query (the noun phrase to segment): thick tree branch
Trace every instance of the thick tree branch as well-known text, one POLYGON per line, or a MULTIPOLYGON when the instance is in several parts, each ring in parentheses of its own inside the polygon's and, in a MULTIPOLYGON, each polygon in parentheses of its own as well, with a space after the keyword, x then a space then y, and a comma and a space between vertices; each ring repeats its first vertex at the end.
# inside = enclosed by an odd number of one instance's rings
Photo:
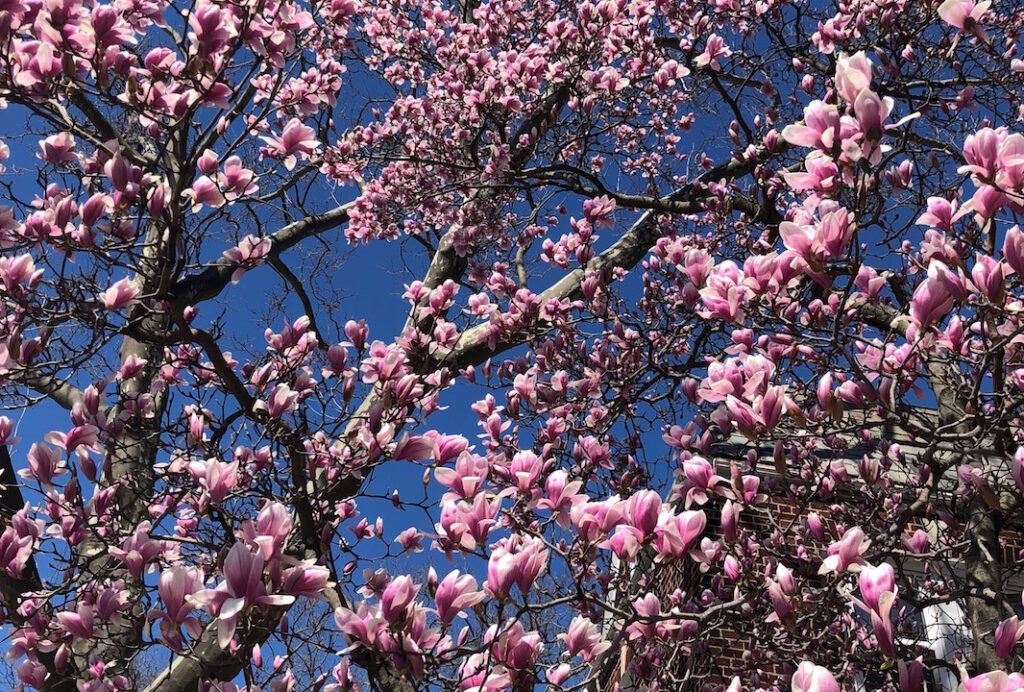
MULTIPOLYGON (((352 202, 317 215, 313 215, 287 225, 270 235, 271 247, 267 256, 268 261, 278 258, 283 253, 308 238, 344 224, 348 220, 352 202)), ((227 258, 221 258, 201 272, 183 278, 172 290, 172 298, 179 307, 190 306, 215 297, 229 284, 232 274, 238 265, 227 258)))

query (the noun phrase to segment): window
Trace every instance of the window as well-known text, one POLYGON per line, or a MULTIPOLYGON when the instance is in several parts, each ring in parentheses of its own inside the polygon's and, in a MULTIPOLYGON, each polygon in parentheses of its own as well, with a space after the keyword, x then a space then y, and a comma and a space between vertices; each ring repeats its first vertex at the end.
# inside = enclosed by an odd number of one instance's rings
MULTIPOLYGON (((928 606, 922 609, 911 611, 904 617, 899 637, 899 643, 910 648, 915 646, 923 652, 930 650, 935 659, 953 662, 959 652, 967 651, 971 640, 969 631, 964 622, 964 613, 956 602, 928 606)), ((897 674, 895 669, 864 672, 856 675, 857 692, 873 692, 896 682, 897 674)), ((925 689, 929 692, 956 692, 958 685, 957 677, 951 670, 936 668, 925 673, 925 689)), ((854 607, 857 617, 864 622, 870 622, 870 617, 858 608, 854 607)))

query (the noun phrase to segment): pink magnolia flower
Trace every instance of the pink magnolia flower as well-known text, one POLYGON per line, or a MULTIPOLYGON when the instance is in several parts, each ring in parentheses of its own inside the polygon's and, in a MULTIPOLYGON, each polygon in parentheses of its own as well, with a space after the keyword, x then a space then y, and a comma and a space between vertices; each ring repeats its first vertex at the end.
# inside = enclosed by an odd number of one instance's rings
POLYGON ((604 537, 624 520, 624 504, 616 495, 600 502, 591 501, 574 505, 570 513, 571 522, 582 539, 586 541, 594 541, 604 537))
POLYGON ((16 674, 20 682, 29 687, 40 690, 45 689, 46 685, 46 681, 49 675, 47 667, 42 663, 29 659, 18 665, 16 669, 16 674))
POLYGON ((485 644, 491 644, 491 650, 495 659, 513 672, 513 678, 519 678, 532 672, 534 666, 543 649, 543 641, 539 633, 533 631, 527 632, 520 622, 514 622, 511 627, 506 626, 499 629, 495 624, 485 634, 485 644))
POLYGON ((272 246, 271 238, 248 235, 241 240, 237 246, 224 252, 223 256, 229 261, 237 265, 231 276, 231 282, 236 285, 247 271, 263 263, 272 246))
POLYGON ((974 32, 982 40, 987 40, 985 33, 978 25, 984 14, 988 11, 992 4, 991 0, 985 0, 977 3, 973 0, 946 0, 938 8, 939 17, 948 24, 960 30, 974 32))
POLYGON ((111 197, 103 192, 93 194, 84 204, 79 207, 79 215, 82 224, 89 227, 94 226, 99 220, 113 205, 113 201, 111 197))
POLYGON ((964 681, 964 692, 1018 692, 1024 689, 1024 674, 1018 673, 1008 674, 1002 670, 992 672, 972 677, 964 681))
POLYGON ((216 152, 207 148, 197 160, 197 169, 203 174, 207 176, 213 175, 218 170, 220 162, 219 157, 216 152))
POLYGON ((177 566, 164 571, 160 576, 157 589, 164 608, 151 610, 148 616, 150 622, 160 619, 160 631, 164 642, 173 648, 181 648, 182 644, 180 628, 183 624, 191 636, 198 636, 201 631, 201 625, 197 619, 191 616, 195 606, 187 598, 203 589, 203 574, 198 568, 177 566))
POLYGON ((502 500, 499 495, 489 499, 485 492, 477 495, 471 504, 465 501, 449 500, 442 502, 440 521, 435 527, 442 545, 446 550, 453 547, 468 551, 472 551, 485 542, 491 529, 495 525, 502 500))
POLYGON ((7 291, 17 293, 22 287, 31 288, 36 284, 43 273, 42 269, 36 270, 31 254, 23 254, 13 257, 0 257, 0 279, 7 291))
POLYGON ((795 146, 820 149, 825 152, 831 152, 837 143, 845 139, 843 135, 848 133, 852 134, 852 127, 848 126, 844 127, 838 107, 828 104, 816 99, 805 107, 803 123, 788 125, 783 129, 782 136, 786 141, 795 146))
POLYGON ((731 50, 725 43, 723 39, 713 32, 708 36, 705 47, 702 53, 695 58, 694 63, 697 67, 704 68, 709 67, 715 71, 720 71, 721 67, 720 60, 731 55, 731 50))
POLYGON ((456 570, 447 575, 440 583, 434 596, 436 609, 439 618, 446 624, 451 623, 454 618, 463 616, 463 611, 467 610, 484 601, 487 596, 485 592, 477 590, 477 581, 472 575, 462 575, 456 570))
POLYGON ((826 529, 820 515, 814 512, 810 512, 807 516, 806 520, 808 529, 811 535, 817 540, 824 541, 826 537, 826 529))
POLYGON ((258 191, 259 187, 255 182, 256 178, 255 172, 243 166, 240 157, 232 156, 224 161, 223 171, 217 174, 217 181, 219 188, 224 192, 224 197, 230 204, 244 196, 251 195, 258 191))
POLYGON ((140 523, 133 534, 124 542, 120 548, 114 547, 109 548, 108 552, 127 566, 130 573, 137 579, 141 579, 147 565, 159 556, 163 551, 164 547, 162 542, 154 540, 149 535, 152 528, 150 521, 140 523))
POLYGON ((218 208, 224 205, 226 201, 220 189, 215 181, 206 176, 201 176, 194 181, 191 187, 185 190, 184 194, 192 200, 192 210, 194 213, 200 211, 203 206, 209 206, 214 208, 218 208))
POLYGON ((188 15, 188 19, 190 30, 191 48, 203 57, 208 57, 220 52, 237 33, 232 16, 229 12, 223 10, 217 5, 207 0, 201 0, 188 15))
POLYGON ((542 471, 544 463, 542 459, 530 451, 520 451, 513 456, 508 469, 513 484, 520 492, 528 494, 537 489, 536 484, 542 471))
POLYGON ((372 649, 376 647, 378 639, 387 626, 378 606, 371 606, 361 603, 355 612, 345 607, 338 609, 335 613, 335 620, 341 630, 354 642, 353 646, 361 646, 372 649))
POLYGON ((685 254, 682 270, 693 284, 699 289, 703 287, 714 266, 714 260, 705 249, 691 248, 685 254))
POLYGON ((93 638, 95 631, 95 618, 93 609, 90 606, 79 603, 75 611, 65 611, 57 613, 57 618, 64 630, 71 636, 73 640, 87 640, 93 638))
POLYGON ((700 570, 703 574, 719 562, 723 553, 722 543, 719 541, 714 541, 707 537, 703 537, 698 547, 691 550, 689 553, 690 558, 700 564, 700 570))
POLYGON ((423 534, 414 527, 409 527, 401 532, 396 538, 395 542, 400 544, 405 552, 421 552, 423 548, 422 544, 423 534))
POLYGON ((513 681, 510 672, 500 665, 495 665, 489 661, 489 657, 484 653, 476 653, 466 658, 459 670, 459 690, 467 692, 502 692, 513 688, 513 681))
POLYGON ((767 590, 770 602, 774 611, 768 616, 767 621, 785 623, 787 626, 792 625, 792 615, 795 611, 795 607, 792 600, 792 593, 788 593, 781 583, 776 580, 767 579, 767 590))
POLYGON ((721 509, 721 514, 720 523, 722 534, 728 541, 732 541, 736 540, 738 529, 739 518, 742 510, 742 507, 731 499, 727 499, 721 509))
POLYGON ((977 291, 983 295, 991 302, 999 305, 1005 292, 1005 281, 1011 272, 1008 266, 986 255, 978 253, 976 257, 976 261, 971 273, 972 282, 977 291))
POLYGON ((21 576, 32 554, 34 545, 33 535, 21 535, 14 527, 8 526, 0 536, 0 568, 9 575, 16 578, 21 576))
POLYGON ((1024 275, 1024 235, 1018 225, 1014 225, 1007 231, 1004 242, 1003 249, 1003 256, 1010 268, 1019 275, 1024 275))
POLYGON ((292 389, 285 383, 277 383, 266 401, 257 402, 257 407, 266 410, 268 415, 273 418, 279 418, 288 412, 294 410, 300 396, 300 392, 292 389))
POLYGON ((706 514, 702 511, 686 511, 681 514, 675 515, 665 512, 661 515, 656 533, 655 545, 659 558, 677 558, 685 556, 690 548, 703 531, 706 525, 706 514))
POLYGON ((263 152, 271 156, 283 159, 286 169, 290 170, 294 169, 298 158, 307 159, 319 148, 320 144, 313 129, 305 125, 297 118, 293 118, 287 122, 280 136, 265 136, 261 137, 267 146, 263 148, 263 152))
POLYGON ((994 182, 1000 167, 1000 148, 1009 136, 1008 131, 1004 128, 995 129, 985 126, 966 138, 963 147, 963 151, 966 164, 957 170, 962 173, 970 173, 978 181, 990 184, 994 182))
POLYGON ((910 553, 916 555, 920 555, 926 552, 930 544, 930 538, 927 532, 922 529, 917 529, 911 536, 906 539, 904 543, 910 553))
POLYGON ((779 229, 784 245, 810 263, 817 261, 844 256, 856 227, 848 211, 841 206, 821 216, 820 222, 800 225, 790 222, 781 222, 779 229))
POLYGON ((486 458, 464 451, 456 460, 454 468, 450 468, 442 466, 436 468, 434 474, 437 481, 449 489, 451 495, 457 498, 469 500, 476 496, 489 476, 490 466, 486 458))
MULTIPOLYGON (((662 606, 659 598, 652 592, 647 594, 633 602, 632 606, 638 618, 647 619, 659 618, 662 614, 662 606)), ((658 633, 658 627, 656 623, 641 620, 630 624, 627 628, 627 638, 631 640, 656 637, 658 633)))
POLYGON ((294 523, 286 506, 277 502, 267 502, 259 512, 255 521, 247 521, 242 523, 241 537, 267 561, 281 558, 286 541, 292 530, 294 523))
POLYGON ((638 531, 642 539, 653 534, 658 525, 662 506, 662 499, 656 491, 650 490, 642 490, 632 496, 627 502, 630 525, 638 531))
POLYGON ((745 303, 753 296, 753 292, 743 283, 743 274, 734 262, 727 260, 714 268, 708 278, 706 285, 699 292, 700 297, 706 309, 705 316, 723 320, 727 322, 739 322, 743 320, 745 303))
MULTIPOLYGON (((437 443, 434 437, 426 435, 409 435, 405 433, 396 444, 391 456, 396 459, 412 461, 433 458, 437 443)), ((343 360, 340 367, 331 367, 336 372, 344 371, 344 359, 347 359, 347 352, 342 348, 338 354, 343 360)))
POLYGON ((126 160, 120 148, 117 148, 103 167, 103 171, 115 189, 122 194, 130 192, 134 183, 138 182, 141 178, 141 171, 126 160))
POLYGON ((598 547, 612 550, 616 557, 625 562, 629 562, 633 560, 639 551, 646 536, 632 526, 623 526, 618 527, 610 538, 600 543, 598 547))
POLYGON ((204 461, 194 461, 189 464, 188 471, 207 492, 214 503, 221 503, 234 490, 238 483, 238 461, 227 463, 211 458, 204 461))
POLYGON ((1015 615, 1009 618, 1000 622, 995 631, 994 636, 994 647, 996 655, 1003 659, 1008 659, 1012 655, 1013 650, 1024 634, 1024 624, 1015 615))
POLYGON ((941 197, 929 197, 927 201, 927 211, 920 216, 917 220, 918 224, 936 228, 948 232, 951 228, 957 213, 957 204, 941 197))
POLYGON ((497 599, 506 599, 513 585, 518 586, 520 591, 525 594, 530 590, 536 580, 546 567, 548 552, 542 539, 527 537, 518 534, 506 539, 503 539, 493 546, 488 565, 488 577, 484 587, 497 599))
POLYGON ((872 64, 863 50, 851 56, 842 53, 838 56, 835 77, 836 90, 846 103, 853 105, 862 91, 870 87, 872 76, 872 64))
POLYGON ((831 545, 828 550, 828 556, 824 559, 818 574, 826 574, 833 571, 841 573, 848 570, 855 571, 866 563, 862 556, 872 542, 864 536, 863 530, 859 527, 852 527, 846 531, 840 541, 831 545))
POLYGON ((570 513, 573 507, 587 501, 587 496, 579 492, 582 487, 582 481, 569 481, 568 471, 559 470, 551 473, 545 483, 545 495, 537 500, 537 507, 541 509, 547 509, 555 514, 556 521, 561 528, 568 529, 571 525, 570 513))
POLYGON ((685 490, 685 504, 688 508, 692 503, 703 505, 708 501, 709 493, 713 492, 714 488, 722 479, 714 473, 714 467, 703 457, 695 456, 683 461, 683 473, 685 480, 683 486, 685 490))
POLYGON ((559 666, 549 669, 546 675, 546 679, 549 684, 558 686, 565 682, 571 674, 572 668, 568 663, 562 663, 559 666))
POLYGON ((966 292, 962 280, 941 261, 933 259, 929 266, 927 278, 918 285, 914 292, 911 303, 910 315, 918 325, 927 326, 941 321, 952 309, 956 301, 964 299, 966 292))
POLYGON ((330 570, 324 566, 316 565, 313 558, 299 562, 283 572, 278 592, 295 597, 302 597, 314 599, 322 599, 324 590, 331 586, 330 577, 330 570))
POLYGON ((862 265, 858 271, 855 281, 855 285, 869 298, 877 298, 887 283, 886 273, 879 274, 874 268, 867 265, 862 265))
POLYGON ((404 620, 410 613, 410 609, 415 603, 415 599, 420 587, 414 583, 411 577, 404 575, 393 579, 384 590, 380 598, 381 611, 385 619, 392 625, 404 620))
POLYGON ((46 488, 50 487, 54 479, 69 472, 62 460, 62 455, 59 449, 52 448, 36 443, 30 448, 27 459, 28 468, 19 470, 18 475, 24 479, 37 481, 46 488))
POLYGON ((840 692, 840 688, 834 677, 828 670, 809 661, 804 661, 798 668, 792 679, 792 692, 840 692))
POLYGON ((47 137, 39 143, 41 151, 38 155, 46 162, 52 164, 68 163, 74 159, 75 155, 76 141, 73 135, 68 132, 61 132, 47 137))
POLYGON ((916 659, 908 662, 900 661, 898 664, 899 688, 899 692, 919 692, 923 686, 924 666, 921 656, 916 659))
POLYGON ((117 311, 135 303, 139 295, 140 291, 133 281, 127 277, 116 282, 99 296, 106 310, 111 311, 117 311))
POLYGON ((839 170, 834 161, 830 158, 822 156, 817 152, 812 152, 805 159, 805 172, 793 172, 782 174, 786 183, 795 193, 811 189, 817 196, 813 198, 816 202, 819 197, 827 196, 837 190, 841 182, 839 170))
POLYGON ((264 560, 261 555, 251 552, 243 542, 236 542, 224 562, 224 580, 215 589, 205 589, 187 597, 188 601, 196 606, 205 607, 217 618, 219 646, 227 648, 234 635, 239 615, 248 608, 258 606, 286 606, 296 601, 294 596, 283 594, 269 594, 263 579, 264 560))
POLYGON ((725 559, 723 565, 723 573, 725 574, 726 578, 733 582, 737 582, 742 573, 742 569, 738 560, 733 555, 728 555, 725 559))
POLYGON ((872 610, 877 611, 879 607, 879 601, 882 594, 886 592, 893 592, 895 588, 895 580, 893 568, 890 564, 884 563, 876 567, 868 565, 863 568, 859 575, 859 586, 863 602, 872 610))
POLYGON ((858 95, 854 104, 854 112, 862 133, 869 144, 868 150, 864 152, 872 164, 877 164, 881 157, 881 150, 876 147, 885 130, 885 123, 892 109, 893 101, 890 97, 880 98, 876 93, 869 89, 863 89, 858 95))
POLYGON ((153 217, 157 217, 161 215, 166 208, 168 196, 171 194, 169 186, 167 182, 161 180, 150 189, 150 194, 147 203, 147 209, 153 217))
POLYGON ((559 635, 558 639, 566 641, 569 657, 578 656, 586 663, 591 663, 611 647, 611 643, 603 640, 596 624, 584 616, 577 616, 572 620, 566 633, 559 635))
POLYGON ((80 447, 89 450, 97 451, 97 446, 99 430, 96 426, 88 424, 74 426, 67 434, 58 431, 54 431, 47 434, 44 439, 48 442, 63 449, 70 454, 80 447))

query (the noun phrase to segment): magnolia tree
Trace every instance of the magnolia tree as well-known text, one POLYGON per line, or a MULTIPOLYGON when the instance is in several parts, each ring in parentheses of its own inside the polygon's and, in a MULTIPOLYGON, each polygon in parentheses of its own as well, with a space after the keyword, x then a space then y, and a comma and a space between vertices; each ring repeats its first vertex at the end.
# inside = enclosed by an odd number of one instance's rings
POLYGON ((1010 1, 859 0, 835 4, 786 0, 463 0, 2 0, 0 235, 0 383, 8 415, 0 419, 0 588, 4 649, 19 685, 36 690, 495 690, 633 688, 833 691, 860 683, 911 691, 936 672, 970 690, 1024 690, 1015 668, 1022 567, 1005 543, 1024 498, 1024 350, 1024 233, 1015 224, 1024 211, 1022 8, 1010 1), (964 612, 963 646, 944 657, 915 642, 916 611, 956 602, 964 612), (364 292, 405 298, 389 322, 375 303, 333 299, 357 274, 364 292), (265 343, 253 344, 237 296, 267 305, 265 343), (402 257, 406 267, 367 281, 361 267, 402 257), (725 650, 743 653, 705 673, 690 661, 725 650))

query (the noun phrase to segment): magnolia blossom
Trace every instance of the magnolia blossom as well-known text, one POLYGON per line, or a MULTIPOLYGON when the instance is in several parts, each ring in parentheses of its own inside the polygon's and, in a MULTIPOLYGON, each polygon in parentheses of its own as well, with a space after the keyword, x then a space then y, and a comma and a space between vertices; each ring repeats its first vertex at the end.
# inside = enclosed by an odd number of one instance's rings
POLYGON ((933 260, 929 266, 926 279, 919 284, 913 295, 910 312, 911 316, 917 324, 924 326, 934 324, 946 316, 952 309, 956 301, 964 299, 966 293, 963 283, 959 276, 938 260, 933 260))
POLYGON ((546 569, 548 552, 541 539, 515 536, 509 539, 502 539, 493 547, 487 570, 488 577, 484 587, 496 598, 503 599, 508 596, 513 585, 518 586, 519 590, 524 594, 530 591, 539 575, 546 569))
POLYGON ((237 246, 224 252, 223 257, 238 267, 231 273, 231 282, 237 284, 248 270, 257 266, 264 262, 271 249, 272 245, 270 238, 265 237, 261 238, 251 235, 246 235, 237 246))
POLYGON ((1024 675, 1017 673, 1008 674, 1003 671, 996 671, 972 677, 964 681, 964 692, 1018 692, 1024 689, 1024 675))
POLYGON ((720 71, 721 67, 720 60, 731 55, 731 51, 722 38, 716 34, 713 33, 708 36, 703 52, 695 58, 694 63, 699 67, 709 67, 715 71, 720 71))
POLYGON ((867 566, 860 572, 858 580, 862 599, 871 610, 878 610, 880 597, 883 593, 895 591, 893 567, 886 562, 876 567, 867 566))
POLYGON ((173 567, 160 574, 158 589, 163 608, 150 610, 149 621, 159 620, 161 636, 166 644, 173 648, 180 648, 182 644, 180 628, 183 624, 192 637, 199 636, 201 626, 198 620, 191 615, 195 606, 189 601, 189 597, 203 589, 203 576, 201 571, 195 568, 173 567))
POLYGON ((834 677, 828 670, 809 661, 804 661, 798 668, 792 679, 792 692, 840 692, 840 688, 834 677))
POLYGON ((587 618, 582 616, 577 616, 570 624, 567 633, 559 636, 566 642, 568 656, 580 656, 585 663, 591 663, 611 647, 611 643, 602 640, 597 625, 587 618))
POLYGON ((135 303, 140 293, 139 289, 135 282, 128 278, 124 278, 114 283, 104 292, 99 296, 106 310, 111 311, 118 311, 135 303))
POLYGON ((224 462, 211 458, 204 462, 194 461, 189 464, 188 470, 209 495, 211 500, 215 503, 223 502, 231 491, 238 485, 238 461, 224 462))
POLYGON ((995 631, 994 636, 994 647, 996 655, 1004 659, 1010 658, 1016 645, 1024 635, 1024 624, 1015 615, 1009 618, 1000 622, 995 631))
POLYGON ((434 597, 438 616, 444 623, 450 623, 455 617, 462 616, 464 611, 472 608, 485 600, 487 596, 485 592, 477 590, 477 580, 470 574, 461 574, 457 569, 447 575, 438 586, 434 597))
POLYGON ((987 36, 977 24, 992 5, 991 0, 985 0, 976 3, 972 0, 946 0, 938 7, 938 14, 946 23, 958 29, 973 32, 980 38, 987 41, 987 36))
POLYGON ((786 222, 780 224, 779 231, 787 248, 791 249, 809 263, 816 263, 831 258, 843 256, 855 230, 855 226, 852 222, 849 213, 845 208, 839 207, 823 216, 819 222, 802 225, 786 222))
POLYGON ((152 528, 150 522, 146 521, 140 524, 133 535, 119 548, 113 547, 109 549, 110 554, 125 563, 132 574, 141 579, 144 570, 154 559, 162 553, 164 547, 162 543, 152 539, 149 535, 152 528))
POLYGON ((858 571, 865 563, 862 555, 870 545, 871 541, 865 537, 863 530, 859 527, 852 527, 846 531, 840 541, 829 546, 828 555, 822 562, 819 573, 824 574, 831 572, 858 571))
POLYGON ((224 580, 215 589, 206 589, 187 596, 186 600, 194 605, 208 608, 216 618, 218 630, 218 644, 225 649, 234 636, 240 614, 247 608, 255 606, 286 606, 294 602, 295 596, 287 594, 269 594, 263 579, 264 561, 261 555, 252 553, 243 543, 235 543, 224 562, 224 580))
POLYGON ((268 155, 282 159, 286 169, 290 170, 294 169, 298 159, 309 159, 321 145, 313 129, 305 125, 298 118, 292 118, 285 125, 280 135, 276 136, 262 136, 263 140, 267 145, 261 150, 268 155))
POLYGON ((224 196, 216 182, 207 176, 201 176, 194 181, 191 187, 185 191, 185 195, 192 199, 192 211, 197 212, 204 206, 209 206, 215 208, 219 207, 225 204, 226 200, 224 196))
POLYGON ((869 88, 872 80, 872 64, 863 50, 851 56, 841 52, 836 61, 835 85, 840 95, 848 104, 853 104, 861 92, 869 88))

